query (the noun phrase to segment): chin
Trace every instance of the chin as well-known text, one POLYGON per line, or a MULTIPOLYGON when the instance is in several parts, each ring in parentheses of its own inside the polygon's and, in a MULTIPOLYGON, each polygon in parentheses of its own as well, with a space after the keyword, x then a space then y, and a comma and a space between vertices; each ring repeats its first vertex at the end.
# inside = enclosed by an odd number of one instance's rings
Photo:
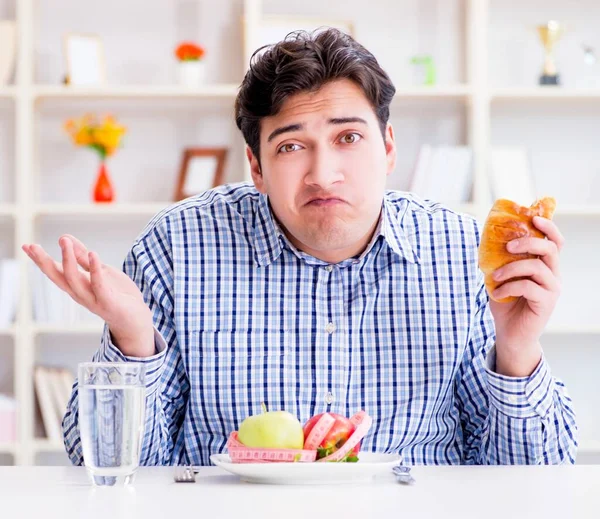
POLYGON ((305 243, 309 244, 312 249, 324 252, 329 252, 350 247, 355 240, 346 229, 333 228, 325 229, 321 228, 311 233, 306 239, 305 243))

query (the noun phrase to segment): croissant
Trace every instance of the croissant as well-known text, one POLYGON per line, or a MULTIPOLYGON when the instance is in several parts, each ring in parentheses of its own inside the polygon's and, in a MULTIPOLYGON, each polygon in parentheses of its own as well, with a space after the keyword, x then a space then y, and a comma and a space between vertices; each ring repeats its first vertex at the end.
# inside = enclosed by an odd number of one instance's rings
MULTIPOLYGON (((518 298, 512 296, 501 299, 492 298, 493 291, 507 280, 499 282, 495 281, 492 276, 497 269, 510 262, 538 257, 530 254, 512 254, 505 248, 508 242, 518 238, 527 237, 545 238, 544 234, 533 225, 533 216, 541 216, 551 220, 556 207, 556 200, 549 196, 535 201, 530 207, 521 206, 510 200, 500 199, 495 202, 488 215, 483 228, 478 254, 478 260, 479 266, 485 276, 484 281, 487 292, 492 299, 501 303, 508 303, 518 298)), ((512 281, 524 278, 511 278, 512 281)))

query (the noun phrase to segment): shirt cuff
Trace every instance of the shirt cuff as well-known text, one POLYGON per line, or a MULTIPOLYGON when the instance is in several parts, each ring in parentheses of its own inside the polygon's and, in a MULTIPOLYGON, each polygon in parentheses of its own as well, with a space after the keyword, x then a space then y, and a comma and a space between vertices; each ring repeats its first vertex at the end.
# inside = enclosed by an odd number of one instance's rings
POLYGON ((550 368, 543 354, 539 364, 531 375, 527 377, 511 377, 495 373, 496 359, 496 349, 494 345, 488 354, 484 364, 487 372, 487 381, 492 404, 502 413, 512 418, 528 418, 537 417, 546 418, 553 404, 554 392, 554 380, 550 372, 550 368))
POLYGON ((167 347, 166 342, 158 330, 154 326, 154 332, 155 354, 149 357, 136 357, 124 355, 115 345, 111 339, 109 328, 105 324, 102 340, 102 346, 98 360, 109 362, 140 362, 145 364, 145 378, 147 391, 147 395, 153 394, 158 387, 162 373, 167 347))

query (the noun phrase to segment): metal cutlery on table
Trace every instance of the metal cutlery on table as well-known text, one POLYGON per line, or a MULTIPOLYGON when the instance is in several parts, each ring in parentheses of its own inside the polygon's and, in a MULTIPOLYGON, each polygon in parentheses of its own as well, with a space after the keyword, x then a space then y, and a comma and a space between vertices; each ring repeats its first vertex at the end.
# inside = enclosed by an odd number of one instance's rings
MULTIPOLYGON (((196 474, 198 471, 194 466, 175 466, 174 479, 175 483, 195 483, 196 479, 196 474)), ((392 468, 392 471, 399 483, 406 485, 412 485, 416 483, 415 478, 410 474, 411 468, 403 465, 397 465, 392 468)))
POLYGON ((194 483, 196 480, 195 476, 198 471, 195 467, 191 466, 175 466, 174 479, 175 483, 194 483))
POLYGON ((410 473, 411 469, 409 467, 401 465, 397 465, 392 468, 392 472, 396 477, 399 483, 407 485, 412 485, 416 483, 416 481, 410 473))

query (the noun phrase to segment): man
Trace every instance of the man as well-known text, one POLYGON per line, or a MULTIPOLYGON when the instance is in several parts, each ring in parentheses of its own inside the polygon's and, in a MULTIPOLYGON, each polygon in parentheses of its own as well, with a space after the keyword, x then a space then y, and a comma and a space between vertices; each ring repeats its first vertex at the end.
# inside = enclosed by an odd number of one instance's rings
MULTIPOLYGON (((539 259, 517 261, 498 270, 498 297, 519 296, 515 303, 497 304, 489 300, 477 262, 479 231, 476 220, 407 193, 385 191, 386 178, 395 167, 396 147, 388 116, 395 87, 369 51, 347 36, 332 29, 313 36, 300 33, 269 49, 251 65, 236 99, 236 121, 245 138, 254 184, 228 185, 178 203, 157 215, 136 240, 124 263, 124 273, 101 263, 100 258, 72 236, 61 236, 62 263, 55 262, 37 244, 22 247, 51 280, 107 323, 95 361, 141 361, 147 363, 147 417, 141 464, 208 464, 211 453, 224 451, 228 436, 248 416, 259 412, 262 401, 272 410, 286 409, 303 422, 319 412, 330 411, 349 416, 363 408, 374 420, 361 446, 366 451, 400 452, 408 464, 445 464, 574 463, 577 443, 575 418, 564 384, 553 378, 538 341, 559 296, 559 252, 564 240, 553 222, 538 218, 534 223, 549 239, 524 239, 509 245, 509 252, 534 253, 539 259)), ((77 418, 78 394, 75 386, 63 424, 66 449, 73 463, 83 463, 77 418)))

